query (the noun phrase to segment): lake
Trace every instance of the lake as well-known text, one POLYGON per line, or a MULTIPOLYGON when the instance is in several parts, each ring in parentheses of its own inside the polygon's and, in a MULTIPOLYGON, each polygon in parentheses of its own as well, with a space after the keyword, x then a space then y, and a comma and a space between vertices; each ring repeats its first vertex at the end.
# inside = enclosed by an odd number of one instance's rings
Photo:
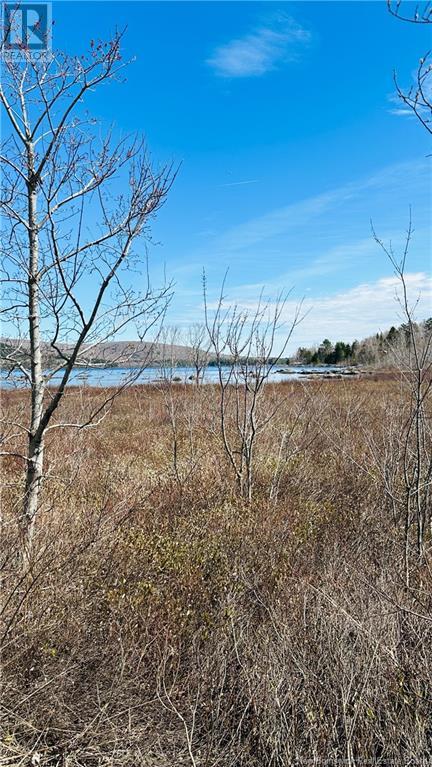
MULTIPOLYGON (((128 379, 133 379, 135 384, 155 384, 179 378, 179 383, 191 383, 190 377, 195 375, 192 367, 175 367, 167 374, 157 367, 149 367, 141 371, 137 368, 108 368, 90 367, 88 368, 76 368, 71 374, 68 385, 96 387, 114 387, 128 379)), ((284 372, 277 372, 285 368, 281 365, 270 374, 269 381, 273 382, 294 380, 306 377, 305 374, 311 373, 311 368, 304 366, 291 366, 284 372)), ((24 388, 28 385, 21 373, 15 372, 11 375, 5 370, 0 370, 0 387, 9 389, 14 388, 24 388)), ((218 379, 218 371, 216 367, 208 367, 204 375, 203 383, 216 383, 218 379)), ((313 368, 313 373, 342 373, 341 368, 330 368, 326 366, 317 366, 313 368)), ((51 380, 50 385, 57 385, 61 382, 62 373, 58 371, 51 380)), ((227 375, 230 368, 226 368, 227 375)))

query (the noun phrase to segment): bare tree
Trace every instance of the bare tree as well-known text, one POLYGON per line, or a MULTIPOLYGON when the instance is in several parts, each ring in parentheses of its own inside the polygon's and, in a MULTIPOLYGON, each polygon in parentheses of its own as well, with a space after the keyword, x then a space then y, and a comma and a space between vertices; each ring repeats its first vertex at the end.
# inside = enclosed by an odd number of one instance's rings
POLYGON ((161 381, 165 384, 169 383, 178 378, 176 372, 180 362, 178 355, 181 338, 179 327, 166 325, 160 333, 159 340, 161 344, 160 355, 160 362, 159 369, 161 381))
MULTIPOLYGON (((101 342, 108 342, 132 326, 139 339, 162 317, 169 294, 169 288, 153 289, 148 276, 146 250, 150 220, 164 202, 174 175, 170 167, 153 170, 143 141, 136 137, 115 139, 113 130, 101 138, 95 123, 83 110, 83 101, 97 88, 118 78, 124 66, 120 52, 121 35, 117 34, 108 43, 93 43, 88 57, 71 57, 61 52, 34 60, 30 51, 23 49, 19 58, 5 59, 0 90, 0 100, 9 130, 4 136, 1 159, 4 174, 1 204, 4 220, 2 250, 4 301, 2 312, 7 333, 21 340, 9 347, 5 360, 11 371, 19 371, 31 390, 30 421, 16 425, 27 441, 21 455, 25 463, 25 491, 21 522, 25 558, 29 558, 44 469, 44 448, 48 430, 64 425, 55 418, 75 366, 89 364, 101 342)), ((82 423, 66 424, 80 429, 102 417, 115 396, 135 377, 131 376, 99 402, 82 423)))
MULTIPOLYGON (((394 81, 398 97, 408 109, 410 109, 427 131, 432 134, 432 64, 429 51, 420 58, 415 75, 414 83, 406 90, 400 86, 396 72, 394 72, 394 81)), ((423 25, 432 23, 432 6, 431 2, 418 3, 413 7, 413 3, 409 4, 410 12, 406 12, 400 0, 394 2, 387 0, 387 6, 390 13, 397 18, 408 23, 423 25)))
POLYGON ((204 279, 204 296, 206 325, 217 366, 220 397, 220 423, 223 446, 234 475, 240 495, 248 501, 252 499, 254 479, 254 454, 257 436, 272 419, 276 411, 264 412, 260 405, 265 383, 283 355, 293 332, 300 320, 301 306, 297 307, 290 325, 284 329, 283 315, 286 304, 286 297, 279 295, 273 304, 266 303, 261 295, 253 311, 241 310, 237 305, 225 307, 223 291, 224 285, 212 315, 206 292, 206 284, 204 279), (282 331, 283 337, 282 345, 276 355, 274 351, 278 336, 282 331))
POLYGON ((190 348, 190 354, 191 362, 194 372, 194 379, 197 386, 202 382, 205 371, 209 361, 209 355, 210 343, 205 325, 198 323, 194 323, 188 328, 187 337, 187 343, 190 348))
MULTIPOLYGON (((431 525, 430 492, 432 477, 432 437, 425 406, 431 391, 431 359, 432 333, 430 327, 425 323, 420 335, 414 317, 416 305, 412 306, 409 301, 405 273, 406 260, 413 232, 410 214, 410 220, 403 252, 400 258, 395 254, 391 245, 386 246, 373 231, 374 238, 390 260, 402 290, 402 296, 399 301, 404 319, 406 332, 406 354, 399 354, 397 362, 410 391, 410 407, 402 426, 399 442, 399 451, 403 461, 405 528, 405 579, 408 586, 410 575, 410 542, 412 527, 416 528, 416 543, 418 560, 422 561, 424 553, 424 539, 427 524, 431 525)), ((415 115, 428 132, 432 134, 432 65, 429 51, 420 60, 417 68, 414 85, 406 91, 401 90, 395 73, 394 78, 398 96, 415 115)), ((408 5, 409 13, 405 11, 400 0, 387 0, 388 10, 397 18, 409 23, 424 25, 432 23, 432 3, 426 2, 408 5)))
POLYGON ((203 326, 196 325, 187 330, 186 339, 193 345, 189 348, 178 345, 183 339, 178 327, 164 326, 159 338, 163 341, 160 371, 160 381, 157 385, 162 397, 170 430, 170 451, 172 463, 172 474, 177 486, 181 507, 188 483, 193 475, 201 467, 205 450, 197 437, 199 433, 198 425, 203 413, 207 412, 210 406, 207 397, 206 387, 198 386, 202 382, 204 359, 202 345, 205 340, 206 330, 204 325, 205 336, 202 331, 203 326), (184 372, 184 363, 194 361, 194 373, 189 376, 189 366, 184 372), (185 359, 179 359, 179 353, 185 355, 185 359), (189 384, 188 380, 193 380, 193 385, 189 384))
POLYGON ((412 224, 410 219, 403 251, 400 257, 395 253, 391 244, 387 245, 373 232, 375 240, 387 256, 400 283, 401 293, 398 299, 404 321, 405 335, 405 350, 394 349, 395 361, 402 375, 402 380, 409 395, 408 406, 400 421, 397 448, 394 452, 402 467, 402 494, 398 493, 397 484, 397 472, 393 469, 386 468, 386 486, 393 503, 404 510, 405 580, 409 584, 411 538, 415 529, 417 556, 419 561, 423 561, 425 540, 428 525, 432 524, 431 505, 432 465, 432 432, 426 407, 432 391, 432 328, 425 322, 420 329, 415 320, 415 312, 418 300, 413 305, 409 298, 405 269, 408 252, 413 233, 412 224))

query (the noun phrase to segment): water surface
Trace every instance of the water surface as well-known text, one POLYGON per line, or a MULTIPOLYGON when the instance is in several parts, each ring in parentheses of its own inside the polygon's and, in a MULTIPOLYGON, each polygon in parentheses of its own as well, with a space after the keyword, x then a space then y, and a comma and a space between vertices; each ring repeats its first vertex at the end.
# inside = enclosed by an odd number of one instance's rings
MULTIPOLYGON (((131 380, 137 384, 155 384, 178 379, 178 383, 191 383, 196 379, 193 367, 184 366, 172 368, 168 373, 157 367, 149 367, 143 370, 137 368, 105 367, 76 368, 71 374, 67 385, 97 387, 114 387, 131 380)), ((317 366, 311 369, 306 366, 286 366, 276 366, 269 376, 269 381, 273 382, 295 380, 301 378, 305 378, 305 374, 318 373, 341 372, 341 368, 337 369, 321 366, 317 366)), ((11 372, 4 370, 0 370, 0 388, 24 388, 28 386, 25 377, 18 371, 11 372)), ((216 383, 219 379, 218 368, 210 366, 206 369, 203 379, 204 383, 216 383)), ((49 381, 49 385, 56 386, 61 382, 62 372, 58 370, 49 381)), ((224 378, 229 376, 229 368, 223 368, 223 374, 224 378)), ((45 371, 46 375, 51 371, 45 371)))

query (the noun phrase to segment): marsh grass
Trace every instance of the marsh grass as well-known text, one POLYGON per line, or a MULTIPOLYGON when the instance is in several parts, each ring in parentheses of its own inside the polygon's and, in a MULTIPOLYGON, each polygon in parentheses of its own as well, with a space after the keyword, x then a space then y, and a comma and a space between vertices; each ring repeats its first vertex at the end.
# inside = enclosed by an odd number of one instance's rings
MULTIPOLYGON (((298 764, 422 763, 432 758, 432 625, 429 541, 425 560, 418 566, 413 555, 410 589, 404 583, 401 520, 386 491, 386 476, 393 470, 394 487, 403 480, 389 441, 406 405, 399 380, 373 380, 267 384, 264 405, 277 413, 257 441, 254 492, 250 503, 239 496, 220 440, 217 388, 210 386, 135 387, 115 402, 109 417, 95 430, 52 430, 47 441, 48 471, 36 533, 32 572, 23 579, 18 568, 16 521, 22 490, 22 466, 17 458, 5 459, 2 504, 2 688, 0 765, 169 765, 275 767, 298 764)), ((61 418, 73 417, 97 392, 70 389, 61 418)), ((21 393, 4 393, 1 402, 11 418, 24 403, 21 393)))

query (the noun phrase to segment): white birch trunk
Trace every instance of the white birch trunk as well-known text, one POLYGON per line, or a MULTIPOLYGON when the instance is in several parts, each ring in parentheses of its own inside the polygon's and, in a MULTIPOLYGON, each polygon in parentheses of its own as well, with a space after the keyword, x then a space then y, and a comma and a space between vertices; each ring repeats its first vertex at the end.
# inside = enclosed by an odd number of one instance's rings
POLYGON ((38 508, 40 490, 43 474, 44 433, 40 428, 43 409, 44 389, 44 381, 42 371, 42 361, 39 294, 39 238, 37 216, 37 181, 34 175, 34 146, 29 142, 27 146, 28 166, 28 182, 27 186, 28 202, 28 227, 29 253, 28 294, 30 351, 31 367, 31 419, 29 439, 24 501, 22 519, 23 550, 24 558, 28 562, 31 556, 31 551, 35 520, 38 508))

